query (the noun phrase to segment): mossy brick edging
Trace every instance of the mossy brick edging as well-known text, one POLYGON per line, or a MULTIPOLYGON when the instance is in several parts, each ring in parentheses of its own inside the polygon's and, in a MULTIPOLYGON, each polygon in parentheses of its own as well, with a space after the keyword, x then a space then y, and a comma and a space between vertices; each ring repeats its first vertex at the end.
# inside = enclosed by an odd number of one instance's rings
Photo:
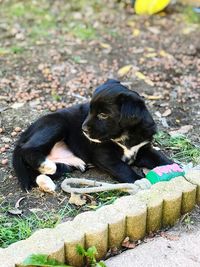
POLYGON ((84 258, 76 253, 76 247, 78 243, 86 249, 91 246, 96 246, 98 252, 97 259, 102 259, 106 254, 109 248, 116 247, 120 247, 123 240, 127 236, 132 240, 137 240, 141 239, 147 234, 167 226, 173 226, 181 215, 186 213, 192 210, 196 204, 200 204, 200 170, 192 170, 183 177, 177 177, 168 182, 161 182, 154 185, 149 189, 141 191, 136 194, 119 198, 112 204, 101 208, 96 211, 91 211, 85 212, 76 216, 73 221, 66 222, 59 225, 53 229, 44 229, 36 231, 32 236, 25 240, 14 243, 7 248, 0 250, 0 267, 23 267, 22 261, 30 254, 47 254, 49 257, 70 265, 79 267, 84 265, 84 258))

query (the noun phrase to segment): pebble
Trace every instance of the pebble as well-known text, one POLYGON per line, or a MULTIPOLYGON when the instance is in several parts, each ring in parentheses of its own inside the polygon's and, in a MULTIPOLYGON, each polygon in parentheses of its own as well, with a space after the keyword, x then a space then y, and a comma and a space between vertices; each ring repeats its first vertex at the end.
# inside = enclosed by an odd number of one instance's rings
POLYGON ((4 159, 1 161, 2 165, 6 165, 8 163, 8 159, 4 159))
POLYGON ((1 151, 2 153, 6 151, 6 148, 5 147, 1 147, 0 149, 0 153, 1 151))
POLYGON ((17 132, 12 132, 11 135, 13 137, 17 136, 17 132))
POLYGON ((15 127, 14 131, 17 132, 21 132, 22 129, 19 127, 15 127))

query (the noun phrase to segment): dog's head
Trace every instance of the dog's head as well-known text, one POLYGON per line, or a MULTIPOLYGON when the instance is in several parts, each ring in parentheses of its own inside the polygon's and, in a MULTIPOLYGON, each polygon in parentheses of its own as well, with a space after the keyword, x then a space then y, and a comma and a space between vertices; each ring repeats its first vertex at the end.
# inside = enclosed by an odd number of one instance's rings
POLYGON ((89 113, 82 126, 83 132, 91 141, 96 142, 103 142, 108 141, 112 139, 120 139, 124 133, 130 130, 133 131, 137 129, 138 127, 147 132, 144 135, 144 139, 149 138, 146 135, 148 130, 150 137, 155 133, 155 124, 150 114, 147 109, 143 100, 140 95, 136 92, 130 90, 126 87, 122 85, 119 81, 113 80, 109 80, 100 86, 94 91, 90 104, 90 108, 89 113), (149 130, 150 127, 152 129, 150 134, 149 130))

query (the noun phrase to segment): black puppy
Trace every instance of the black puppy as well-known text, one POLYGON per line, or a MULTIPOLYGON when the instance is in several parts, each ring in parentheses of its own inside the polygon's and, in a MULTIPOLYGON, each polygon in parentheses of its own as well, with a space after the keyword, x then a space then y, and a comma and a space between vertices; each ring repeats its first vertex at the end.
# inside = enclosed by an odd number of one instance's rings
POLYGON ((35 185, 36 177, 40 174, 46 174, 53 178, 59 178, 62 174, 71 171, 74 167, 83 171, 89 163, 107 172, 120 182, 127 182, 132 183, 136 180, 142 178, 134 172, 131 166, 133 164, 138 167, 145 167, 151 169, 157 166, 169 164, 173 162, 160 152, 153 149, 151 144, 153 136, 156 132, 156 127, 155 123, 147 109, 143 100, 138 93, 130 90, 115 80, 109 80, 97 88, 94 93, 90 103, 82 104, 78 105, 52 113, 42 117, 32 124, 21 136, 15 148, 13 156, 13 166, 22 188, 29 189, 35 185))

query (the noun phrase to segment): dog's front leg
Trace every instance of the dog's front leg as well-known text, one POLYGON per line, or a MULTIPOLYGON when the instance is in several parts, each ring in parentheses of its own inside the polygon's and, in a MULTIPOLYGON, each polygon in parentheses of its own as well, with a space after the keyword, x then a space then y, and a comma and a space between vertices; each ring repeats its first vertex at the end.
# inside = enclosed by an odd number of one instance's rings
POLYGON ((105 171, 112 176, 117 180, 122 183, 133 183, 137 180, 143 178, 134 172, 134 171, 128 164, 122 161, 117 153, 110 152, 112 151, 102 150, 100 151, 96 149, 93 158, 93 165, 94 165, 100 169, 105 171))
POLYGON ((135 159, 134 165, 138 167, 144 167, 150 169, 152 169, 158 166, 166 165, 174 163, 172 162, 174 161, 165 156, 162 152, 157 150, 153 148, 151 144, 141 147, 137 154, 136 161, 135 159))

